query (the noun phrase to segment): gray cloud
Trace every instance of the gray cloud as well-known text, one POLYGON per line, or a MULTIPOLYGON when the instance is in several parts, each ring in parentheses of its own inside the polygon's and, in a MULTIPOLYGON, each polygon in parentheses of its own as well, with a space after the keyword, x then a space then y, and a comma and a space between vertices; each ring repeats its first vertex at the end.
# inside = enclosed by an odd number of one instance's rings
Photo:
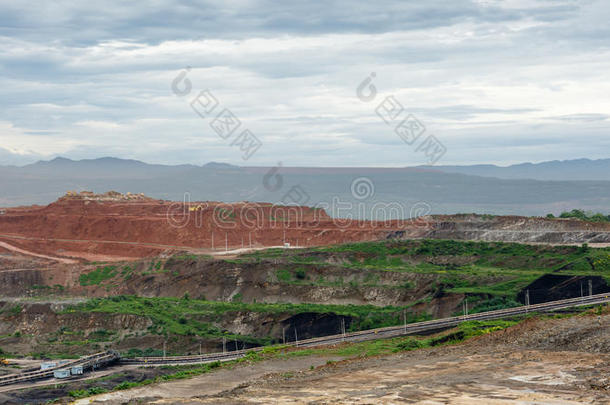
MULTIPOLYGON (((198 1, 176 3, 168 0, 161 0, 154 3, 111 1, 85 4, 78 1, 59 1, 52 3, 41 1, 33 1, 26 4, 8 3, 3 5, 0 33, 9 36, 19 36, 36 41, 47 42, 51 33, 60 41, 76 45, 84 45, 118 38, 150 43, 179 39, 238 38, 284 34, 305 35, 331 33, 376 33, 400 30, 425 29, 452 25, 465 19, 481 22, 496 22, 524 18, 521 10, 508 10, 498 6, 481 7, 475 2, 469 0, 413 2, 385 0, 373 2, 355 2, 343 0, 319 1, 294 1, 274 2, 269 0, 224 2, 198 1)), ((536 9, 539 16, 547 16, 550 11, 564 8, 543 6, 536 9)))
POLYGON ((604 121, 609 119, 610 115, 606 114, 599 114, 594 113, 590 114, 574 114, 559 116, 552 117, 548 117, 548 119, 554 120, 576 122, 585 122, 604 121))
POLYGON ((610 6, 604 1, 473 1, 283 2, 257 1, 175 3, 165 0, 153 4, 114 1, 91 4, 73 1, 45 2, 3 2, 0 6, 0 89, 0 148, 0 163, 25 161, 42 156, 66 155, 75 158, 109 155, 169 163, 224 161, 244 165, 239 154, 190 109, 187 100, 172 95, 169 84, 184 66, 193 66, 189 76, 195 91, 208 88, 265 143, 248 164, 273 164, 281 159, 288 165, 403 165, 427 163, 375 115, 375 108, 385 96, 394 95, 409 113, 414 114, 449 147, 445 164, 494 161, 498 163, 577 157, 607 157, 601 145, 610 128, 609 33, 610 6), (380 93, 374 103, 361 103, 355 96, 355 87, 371 72, 376 72, 375 85, 380 93))

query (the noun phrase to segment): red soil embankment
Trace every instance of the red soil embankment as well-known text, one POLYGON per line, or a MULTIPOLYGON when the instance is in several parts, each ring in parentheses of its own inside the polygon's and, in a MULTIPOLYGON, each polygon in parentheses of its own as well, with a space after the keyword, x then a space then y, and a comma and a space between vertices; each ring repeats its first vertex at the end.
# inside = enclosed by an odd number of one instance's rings
POLYGON ((556 219, 464 214, 431 216, 409 220, 373 221, 333 219, 322 209, 308 207, 280 206, 267 203, 172 202, 151 199, 143 196, 110 192, 102 195, 95 195, 91 193, 70 194, 47 206, 8 208, 0 216, 0 240, 12 247, 44 256, 80 258, 92 261, 124 260, 181 251, 212 254, 227 250, 281 246, 287 243, 294 247, 317 246, 392 238, 422 238, 518 242, 523 243, 568 244, 590 243, 599 245, 610 243, 610 223, 595 223, 569 219, 556 219))
POLYGON ((94 261, 96 257, 134 258, 158 254, 164 251, 195 250, 202 252, 213 249, 235 249, 246 247, 283 246, 286 242, 298 247, 324 245, 384 238, 389 232, 405 229, 405 221, 374 222, 370 221, 341 221, 330 218, 324 210, 307 207, 295 207, 279 206, 266 203, 240 203, 228 204, 215 202, 179 203, 142 198, 133 200, 84 198, 67 196, 45 207, 24 207, 9 209, 0 218, 0 239, 18 249, 55 257, 62 256, 79 257, 94 261))

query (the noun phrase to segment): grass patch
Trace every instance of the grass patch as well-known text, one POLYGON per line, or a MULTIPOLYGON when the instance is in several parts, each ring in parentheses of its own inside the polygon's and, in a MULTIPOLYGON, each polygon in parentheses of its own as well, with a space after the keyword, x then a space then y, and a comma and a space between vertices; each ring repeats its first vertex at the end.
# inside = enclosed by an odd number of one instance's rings
POLYGON ((79 281, 81 286, 85 286, 98 285, 105 281, 109 280, 113 278, 118 274, 117 267, 118 266, 110 265, 109 266, 99 267, 92 271, 88 273, 82 274, 79 277, 79 281))
POLYGON ((149 331, 154 334, 195 335, 205 337, 225 337, 262 345, 271 343, 271 339, 227 334, 209 322, 205 322, 201 319, 218 320, 225 316, 233 317, 235 312, 251 312, 294 315, 304 313, 334 314, 351 318, 350 331, 402 324, 403 310, 407 309, 407 321, 412 322, 430 319, 428 315, 417 315, 409 310, 409 306, 393 306, 379 307, 371 305, 340 305, 271 303, 249 303, 241 302, 240 298, 230 302, 214 302, 197 299, 187 299, 164 297, 113 296, 105 298, 95 298, 83 303, 70 306, 63 312, 70 313, 96 312, 118 314, 130 314, 148 317, 153 323, 149 331))

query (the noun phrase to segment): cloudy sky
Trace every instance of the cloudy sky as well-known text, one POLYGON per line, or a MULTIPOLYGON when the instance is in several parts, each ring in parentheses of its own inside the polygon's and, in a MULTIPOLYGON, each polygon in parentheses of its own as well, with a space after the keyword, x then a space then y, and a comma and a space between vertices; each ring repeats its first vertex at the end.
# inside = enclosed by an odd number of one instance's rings
POLYGON ((332 1, 286 1, 226 0, 221 2, 156 0, 149 2, 18 1, 0 0, 0 164, 18 164, 61 156, 77 159, 113 156, 168 164, 219 161, 245 165, 328 166, 408 166, 428 163, 429 158, 421 146, 432 134, 445 151, 438 164, 507 163, 561 159, 610 157, 610 3, 606 0, 570 0, 332 1), (409 145, 393 129, 408 113, 425 126, 425 132, 409 145), (225 140, 210 125, 227 108, 242 124, 225 140), (215 109, 202 119, 190 106, 203 89, 219 101, 215 109), (405 108, 395 120, 387 124, 376 112, 390 96, 405 108), (246 161, 238 141, 246 129, 262 144, 246 161), (371 100, 357 96, 357 87, 369 76, 377 95, 371 100))

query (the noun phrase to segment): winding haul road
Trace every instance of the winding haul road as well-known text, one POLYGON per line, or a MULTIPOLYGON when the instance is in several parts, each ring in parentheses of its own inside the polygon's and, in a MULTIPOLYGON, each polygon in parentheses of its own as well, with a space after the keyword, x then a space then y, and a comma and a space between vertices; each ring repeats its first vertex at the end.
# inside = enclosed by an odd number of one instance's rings
MULTIPOLYGON (((285 346, 304 347, 312 347, 330 345, 346 342, 356 342, 395 337, 426 332, 453 327, 465 321, 480 320, 490 320, 508 318, 533 312, 546 312, 574 307, 596 305, 610 302, 610 293, 555 301, 532 305, 492 311, 415 323, 405 325, 380 328, 291 342, 285 346)), ((156 366, 176 364, 198 364, 219 361, 232 361, 243 357, 249 352, 260 352, 266 347, 258 347, 245 350, 192 356, 151 357, 121 358, 117 352, 111 351, 98 353, 80 358, 47 370, 37 370, 0 377, 0 386, 28 383, 47 378, 52 378, 55 370, 67 368, 74 366, 82 366, 85 370, 98 368, 108 364, 117 362, 124 366, 156 366)))

